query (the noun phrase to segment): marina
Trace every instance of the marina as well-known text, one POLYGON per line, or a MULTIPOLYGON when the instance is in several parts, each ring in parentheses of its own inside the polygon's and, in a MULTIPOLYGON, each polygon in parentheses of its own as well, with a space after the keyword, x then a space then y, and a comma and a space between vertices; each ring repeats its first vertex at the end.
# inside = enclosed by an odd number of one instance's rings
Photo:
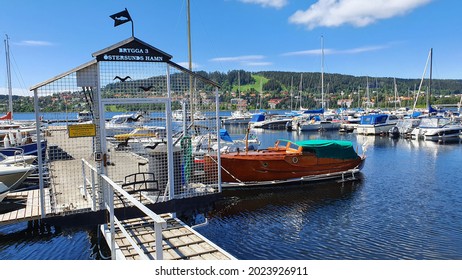
MULTIPOLYGON (((337 132, 315 133, 304 133, 281 131, 256 131, 257 136, 262 140, 262 147, 274 144, 274 139, 281 138, 296 140, 309 139, 330 139, 351 140, 355 146, 367 143, 367 162, 356 181, 340 183, 331 181, 272 188, 246 190, 238 189, 225 191, 221 199, 208 208, 195 210, 203 213, 208 220, 208 224, 195 230, 238 259, 439 259, 458 259, 462 258, 461 219, 459 208, 462 204, 462 190, 459 186, 460 175, 457 170, 462 152, 462 145, 458 142, 441 143, 428 141, 378 136, 360 136, 353 133, 342 134, 337 132), (394 168, 397 162, 401 164, 402 168, 394 168)), ((50 230, 29 230, 28 224, 24 222, 0 226, 2 255, 4 259, 98 259, 108 255, 99 226, 52 226, 50 230), (45 237, 48 241, 46 246, 41 242, 45 237), (70 246, 71 250, 63 250, 70 246), (104 249, 94 251, 99 247, 104 249)), ((184 222, 193 225, 193 210, 177 214, 184 222)), ((227 127, 232 135, 238 137, 244 134, 244 129, 227 127)))
MULTIPOLYGON (((353 92, 348 100, 324 91, 324 41, 321 35, 321 98, 306 92, 307 110, 302 102, 303 74, 301 74, 298 101, 300 110, 293 110, 293 77, 290 77, 290 109, 288 111, 289 89, 269 73, 258 75, 242 72, 248 86, 248 97, 241 98, 241 70, 237 71, 238 93, 233 92, 234 78, 227 79, 192 69, 189 29, 189 69, 174 61, 173 56, 134 36, 133 22, 126 10, 110 16, 115 26, 131 21, 133 35, 92 53, 89 61, 30 87, 33 95, 21 109, 32 113, 13 113, 12 87, 9 81, 9 108, 2 117, 0 177, 0 259, 117 260, 378 260, 412 259, 417 260, 449 260, 462 258, 462 193, 460 171, 462 144, 461 107, 437 110, 430 105, 432 49, 429 54, 430 78, 425 109, 416 109, 424 78, 414 96, 414 107, 397 109, 398 98, 395 79, 395 109, 390 109, 385 93, 380 108, 377 87, 369 94, 369 80, 366 76, 366 97, 357 99, 356 112, 346 112, 355 101, 353 92), (278 88, 267 90, 265 104, 273 110, 256 112, 264 94, 263 79, 266 85, 278 88), (260 81, 260 92, 250 87, 260 81), (413 120, 405 125, 403 119, 413 120), (251 105, 256 113, 249 113, 251 105)), ((5 43, 9 80, 9 36, 5 43)))

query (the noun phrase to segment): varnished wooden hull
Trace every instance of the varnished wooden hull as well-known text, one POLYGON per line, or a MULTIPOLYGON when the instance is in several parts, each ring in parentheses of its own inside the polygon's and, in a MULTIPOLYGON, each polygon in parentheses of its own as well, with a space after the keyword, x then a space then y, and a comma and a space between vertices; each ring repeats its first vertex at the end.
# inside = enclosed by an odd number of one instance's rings
MULTIPOLYGON (((351 159, 317 158, 314 154, 288 153, 285 150, 279 151, 259 150, 261 151, 253 151, 237 153, 222 154, 221 159, 222 173, 221 171, 222 182, 259 182, 288 180, 310 176, 322 175, 347 171, 353 169, 361 168, 365 157, 359 157, 351 159)), ((209 158, 206 161, 206 166, 214 166, 213 160, 209 158)))

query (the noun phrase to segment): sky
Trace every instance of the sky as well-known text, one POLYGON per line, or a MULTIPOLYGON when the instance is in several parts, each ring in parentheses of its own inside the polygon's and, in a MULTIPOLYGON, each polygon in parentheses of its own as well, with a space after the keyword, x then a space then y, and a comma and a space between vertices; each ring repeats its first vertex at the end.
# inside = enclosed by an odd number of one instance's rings
MULTIPOLYGON (((211 72, 225 72, 240 69, 252 72, 267 71, 318 72, 345 74, 356 76, 410 78, 422 79, 429 51, 433 48, 433 78, 438 79, 462 79, 462 16, 462 1, 456 0, 190 0, 191 33, 193 70, 211 72)), ((2 40, 8 35, 11 61, 13 94, 30 95, 29 88, 92 60, 92 54, 131 36, 131 22, 116 26, 110 16, 127 8, 133 21, 135 37, 173 56, 172 61, 187 67, 188 55, 187 26, 187 0, 86 0, 72 1, 42 0, 1 0, 0 19, 0 28, 2 40)), ((2 41, 0 61, 0 94, 7 94, 7 81, 4 45, 2 41)))

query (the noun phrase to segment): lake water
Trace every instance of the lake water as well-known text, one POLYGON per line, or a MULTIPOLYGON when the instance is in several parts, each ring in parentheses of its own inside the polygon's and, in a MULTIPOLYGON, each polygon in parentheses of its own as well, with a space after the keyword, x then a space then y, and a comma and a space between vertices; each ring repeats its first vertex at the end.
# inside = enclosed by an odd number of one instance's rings
MULTIPOLYGON (((262 130, 254 132, 262 142, 262 148, 271 145, 279 138, 300 140, 307 139, 339 139, 352 141, 360 151, 365 145, 367 158, 359 180, 345 183, 329 182, 290 186, 283 188, 263 188, 248 190, 225 191, 223 198, 216 203, 211 211, 207 213, 208 225, 197 228, 199 232, 239 259, 251 260, 258 259, 288 260, 349 259, 357 260, 370 259, 462 259, 462 174, 460 170, 462 163, 462 143, 442 143, 381 137, 368 137, 351 134, 308 132, 304 133, 262 130)), ((105 254, 96 226, 88 228, 51 228, 34 231, 28 230, 27 222, 0 227, 0 259, 101 259, 100 250, 105 254)), ((231 136, 243 137, 244 129, 240 127, 228 127, 231 136)))

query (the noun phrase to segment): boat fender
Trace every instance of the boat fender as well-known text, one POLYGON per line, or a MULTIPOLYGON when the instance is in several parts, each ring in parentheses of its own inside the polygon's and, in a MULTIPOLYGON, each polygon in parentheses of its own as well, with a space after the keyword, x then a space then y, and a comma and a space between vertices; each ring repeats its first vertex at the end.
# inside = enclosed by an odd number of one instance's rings
POLYGON ((297 157, 293 157, 292 160, 292 161, 294 164, 298 163, 299 159, 297 157))
POLYGON ((10 147, 10 143, 9 139, 8 134, 6 134, 3 141, 4 141, 4 146, 5 148, 9 148, 10 147))
POLYGON ((19 144, 23 143, 22 142, 22 137, 23 139, 21 131, 18 130, 16 133, 16 142, 19 144))
POLYGON ((12 131, 9 131, 9 138, 10 144, 11 146, 15 146, 16 144, 16 142, 13 134, 12 131))

